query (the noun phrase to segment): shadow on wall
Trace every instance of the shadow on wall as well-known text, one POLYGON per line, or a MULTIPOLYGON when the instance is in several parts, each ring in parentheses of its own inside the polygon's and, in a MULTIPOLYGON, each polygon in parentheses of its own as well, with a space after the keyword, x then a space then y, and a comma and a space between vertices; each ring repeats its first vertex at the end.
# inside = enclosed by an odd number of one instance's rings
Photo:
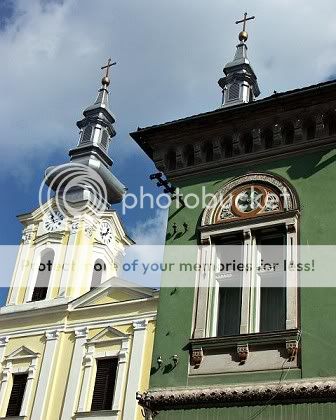
POLYGON ((310 156, 309 160, 299 160, 288 169, 287 172, 290 178, 290 179, 294 179, 307 178, 325 168, 336 161, 336 153, 325 160, 321 162, 323 156, 330 153, 329 149, 328 151, 318 152, 311 156, 310 156))

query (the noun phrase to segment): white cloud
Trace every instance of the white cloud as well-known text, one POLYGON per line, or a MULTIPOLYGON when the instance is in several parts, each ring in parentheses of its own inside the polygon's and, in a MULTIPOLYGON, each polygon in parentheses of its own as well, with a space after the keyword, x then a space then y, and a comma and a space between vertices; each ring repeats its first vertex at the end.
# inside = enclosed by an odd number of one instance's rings
POLYGON ((24 173, 41 156, 52 155, 58 148, 75 146, 77 139, 75 121, 81 117, 81 110, 92 101, 99 86, 100 66, 110 55, 119 62, 113 71, 111 90, 111 107, 117 116, 117 137, 113 151, 118 165, 127 165, 138 149, 126 136, 139 125, 143 126, 216 108, 220 102, 220 89, 216 84, 225 63, 233 57, 238 29, 233 23, 242 13, 242 7, 248 5, 248 10, 256 15, 256 20, 250 24, 249 56, 257 74, 263 95, 267 96, 275 90, 280 91, 318 82, 336 72, 336 28, 333 17, 336 11, 336 3, 332 0, 322 0, 318 3, 299 0, 294 3, 288 0, 254 0, 242 5, 232 1, 214 0, 210 2, 198 0, 97 0, 66 0, 62 1, 16 0, 15 14, 0 35, 0 53, 3 61, 0 70, 0 89, 1 141, 0 170, 16 172, 19 166, 24 173))
POLYGON ((160 245, 164 244, 165 240, 166 227, 167 223, 167 210, 157 209, 154 214, 153 218, 147 218, 146 220, 137 222, 134 227, 131 231, 131 238, 135 241, 137 245, 160 245))

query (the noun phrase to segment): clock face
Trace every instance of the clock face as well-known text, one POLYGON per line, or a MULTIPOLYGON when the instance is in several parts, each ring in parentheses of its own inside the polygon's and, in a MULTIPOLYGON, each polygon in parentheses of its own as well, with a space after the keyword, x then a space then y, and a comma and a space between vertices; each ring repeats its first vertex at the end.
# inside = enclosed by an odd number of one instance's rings
POLYGON ((46 230, 51 231, 49 232, 54 231, 60 228, 64 219, 64 215, 59 211, 57 210, 53 210, 48 213, 46 218, 44 222, 44 226, 46 230))
POLYGON ((112 227, 108 222, 104 221, 101 224, 99 234, 100 232, 100 237, 103 243, 107 244, 111 243, 111 242, 113 238, 113 231, 112 227))

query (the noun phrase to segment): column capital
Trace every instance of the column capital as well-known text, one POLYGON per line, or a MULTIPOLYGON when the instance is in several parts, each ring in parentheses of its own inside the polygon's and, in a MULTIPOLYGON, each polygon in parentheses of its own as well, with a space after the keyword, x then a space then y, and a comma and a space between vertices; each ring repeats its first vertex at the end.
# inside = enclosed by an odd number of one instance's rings
POLYGON ((84 327, 76 329, 75 330, 75 337, 76 339, 83 338, 87 338, 88 332, 88 327, 84 327))
POLYGON ((140 330, 144 330, 146 329, 148 324, 148 320, 146 319, 142 320, 139 320, 133 321, 133 327, 134 331, 140 330))
POLYGON ((0 347, 5 347, 9 340, 9 337, 7 336, 3 336, 1 337, 0 338, 0 347))
POLYGON ((58 339, 60 331, 58 330, 50 330, 45 332, 45 336, 47 341, 56 340, 58 339))

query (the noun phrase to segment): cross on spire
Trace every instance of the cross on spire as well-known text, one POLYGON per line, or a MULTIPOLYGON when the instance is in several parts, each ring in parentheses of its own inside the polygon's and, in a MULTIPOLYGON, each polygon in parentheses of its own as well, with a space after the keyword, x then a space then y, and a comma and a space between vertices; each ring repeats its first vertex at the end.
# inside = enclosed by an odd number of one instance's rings
POLYGON ((116 62, 111 63, 111 58, 109 58, 107 64, 101 67, 102 70, 106 69, 106 72, 104 77, 107 77, 108 79, 109 73, 109 69, 112 65, 113 66, 117 64, 116 62))
POLYGON ((241 32, 239 34, 239 40, 243 42, 245 42, 248 38, 248 34, 246 31, 246 23, 248 20, 252 20, 255 19, 255 16, 247 17, 247 12, 245 12, 242 20, 239 20, 235 22, 236 24, 243 23, 243 28, 241 32))
POLYGON ((255 19, 255 16, 247 17, 247 12, 244 13, 244 18, 241 20, 239 20, 235 22, 236 24, 243 23, 243 31, 247 30, 246 29, 246 23, 248 20, 252 20, 255 19))

